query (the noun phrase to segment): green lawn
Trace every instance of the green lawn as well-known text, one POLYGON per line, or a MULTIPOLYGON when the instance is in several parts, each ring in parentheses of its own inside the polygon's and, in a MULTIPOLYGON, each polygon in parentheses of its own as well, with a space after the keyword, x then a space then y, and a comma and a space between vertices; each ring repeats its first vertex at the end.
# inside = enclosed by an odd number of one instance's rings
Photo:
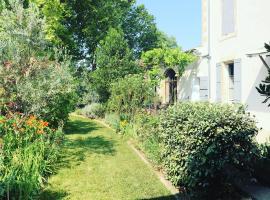
POLYGON ((135 200, 140 199, 165 200, 174 199, 170 193, 159 180, 154 173, 131 149, 127 144, 125 140, 111 130, 93 121, 79 117, 71 116, 66 132, 67 138, 64 149, 64 158, 60 168, 56 175, 52 176, 49 180, 48 186, 43 193, 41 199, 44 200, 68 199, 75 200, 135 200))

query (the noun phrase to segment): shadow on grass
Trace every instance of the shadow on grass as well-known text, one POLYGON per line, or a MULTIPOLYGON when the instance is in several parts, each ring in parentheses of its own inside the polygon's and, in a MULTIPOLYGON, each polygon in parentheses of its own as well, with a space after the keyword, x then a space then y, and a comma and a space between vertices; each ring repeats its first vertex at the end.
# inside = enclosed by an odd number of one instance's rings
POLYGON ((89 121, 87 121, 75 120, 73 121, 68 121, 64 129, 65 134, 69 135, 71 134, 75 135, 76 134, 87 134, 91 133, 91 132, 99 129, 103 127, 97 126, 97 124, 96 123, 89 121))
MULTIPOLYGON (((74 137, 67 137, 62 148, 61 158, 58 164, 56 172, 62 168, 69 168, 72 166, 80 165, 84 161, 88 155, 94 154, 111 155, 115 155, 115 149, 116 141, 107 139, 101 135, 93 136, 90 132, 104 128, 96 124, 96 123, 89 121, 86 122, 78 120, 69 121, 65 129, 65 133, 71 135, 77 135, 74 137)), ((64 191, 56 191, 52 190, 47 190, 43 191, 40 197, 41 200, 59 200, 63 199, 69 195, 64 191)))
POLYGON ((68 194, 66 192, 62 191, 50 191, 47 190, 43 191, 39 198, 39 200, 61 200, 65 198, 68 194))
POLYGON ((155 197, 151 198, 141 199, 142 200, 175 200, 176 199, 174 195, 171 195, 167 196, 155 197))
POLYGON ((101 135, 95 136, 91 136, 91 132, 104 128, 96 124, 96 123, 89 121, 74 120, 68 122, 65 129, 65 133, 71 135, 81 135, 74 138, 70 138, 66 140, 63 149, 62 157, 60 167, 69 167, 74 164, 78 165, 80 162, 84 161, 87 155, 92 154, 114 155, 115 151, 115 141, 107 139, 101 135))

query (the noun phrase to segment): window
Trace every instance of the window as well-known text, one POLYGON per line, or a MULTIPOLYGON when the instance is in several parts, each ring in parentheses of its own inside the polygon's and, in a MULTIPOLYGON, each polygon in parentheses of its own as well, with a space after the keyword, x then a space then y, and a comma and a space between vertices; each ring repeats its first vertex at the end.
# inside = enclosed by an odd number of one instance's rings
POLYGON ((222 35, 226 36, 227 35, 235 32, 235 0, 222 0, 222 35))
POLYGON ((234 63, 230 63, 232 64, 228 64, 228 71, 229 77, 228 82, 229 80, 228 84, 229 88, 229 101, 234 101, 234 63))

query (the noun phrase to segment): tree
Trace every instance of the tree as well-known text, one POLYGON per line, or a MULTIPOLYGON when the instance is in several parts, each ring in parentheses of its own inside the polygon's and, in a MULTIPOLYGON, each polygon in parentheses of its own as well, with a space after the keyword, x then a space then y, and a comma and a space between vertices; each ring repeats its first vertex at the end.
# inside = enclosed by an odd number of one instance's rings
POLYGON ((24 8, 20 0, 10 0, 10 7, 3 10, 0 14, 0 42, 1 46, 0 51, 0 79, 1 91, 0 102, 7 105, 11 112, 21 112, 25 114, 34 114, 48 120, 53 125, 57 126, 58 122, 67 120, 69 112, 72 110, 76 100, 74 79, 70 72, 71 65, 70 60, 63 51, 52 47, 52 44, 47 41, 44 31, 46 27, 44 18, 40 18, 39 8, 35 5, 30 3, 28 8, 24 8))
POLYGON ((171 37, 169 36, 165 33, 161 31, 158 31, 157 33, 158 37, 157 44, 156 43, 157 48, 179 48, 179 47, 175 38, 176 37, 171 37))
POLYGON ((110 95, 109 89, 111 83, 116 81, 120 78, 122 78, 129 74, 139 73, 140 69, 136 64, 133 57, 131 50, 129 49, 127 41, 125 40, 123 31, 120 29, 113 29, 113 28, 109 30, 108 34, 105 39, 101 41, 96 51, 96 57, 97 69, 91 74, 92 80, 92 85, 95 89, 95 90, 99 95, 101 101, 103 102, 107 101, 110 95))
MULTIPOLYGON (((267 66, 268 73, 268 77, 263 81, 262 82, 259 86, 260 87, 256 87, 257 91, 263 96, 266 98, 263 102, 263 103, 267 103, 270 99, 270 68, 265 61, 266 68, 267 66)), ((265 43, 265 48, 266 48, 269 53, 270 51, 270 45, 266 44, 265 43)), ((270 107, 270 103, 268 106, 270 107)))
POLYGON ((142 52, 150 50, 157 47, 159 36, 154 17, 148 13, 149 12, 145 9, 144 5, 137 6, 133 5, 129 10, 122 20, 122 26, 121 26, 125 34, 125 38, 127 39, 130 49, 132 49, 136 58, 140 58, 140 56, 142 52))

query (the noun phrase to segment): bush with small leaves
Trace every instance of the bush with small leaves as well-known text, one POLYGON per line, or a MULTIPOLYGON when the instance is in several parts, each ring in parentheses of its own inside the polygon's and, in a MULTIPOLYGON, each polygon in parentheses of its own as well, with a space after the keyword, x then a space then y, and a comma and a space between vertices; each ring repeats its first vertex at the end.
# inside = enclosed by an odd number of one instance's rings
POLYGON ((259 153, 257 146, 254 139, 258 131, 254 119, 247 114, 242 106, 223 105, 219 104, 201 103, 180 103, 170 107, 165 111, 161 115, 159 130, 161 135, 162 155, 163 165, 167 175, 174 185, 186 188, 189 191, 199 194, 211 194, 211 188, 214 187, 222 186, 222 182, 228 178, 226 171, 226 167, 230 166, 251 171, 259 153))

